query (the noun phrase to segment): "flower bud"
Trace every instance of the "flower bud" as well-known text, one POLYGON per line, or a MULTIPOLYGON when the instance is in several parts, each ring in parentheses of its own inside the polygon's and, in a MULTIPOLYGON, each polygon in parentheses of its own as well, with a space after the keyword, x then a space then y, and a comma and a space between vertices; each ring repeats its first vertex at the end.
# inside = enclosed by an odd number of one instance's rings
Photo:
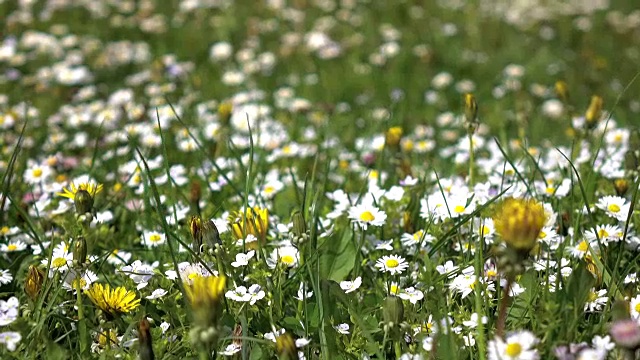
POLYGON ((73 261, 75 265, 81 266, 86 263, 87 255, 87 244, 86 239, 82 236, 78 236, 75 241, 74 248, 73 257, 73 261))
POLYGON ((26 293, 32 301, 36 301, 38 295, 42 287, 44 279, 44 273, 34 265, 30 265, 28 271, 25 281, 24 289, 26 293))
POLYGON ((83 189, 79 189, 76 193, 74 197, 74 203, 77 215, 83 215, 87 213, 91 213, 93 206, 94 200, 92 195, 88 191, 83 189))
POLYGON ((476 100, 473 94, 468 93, 464 95, 464 111, 467 129, 470 133, 474 132, 478 125, 477 116, 478 108, 476 100))
POLYGON ((296 345, 294 340, 290 334, 286 332, 276 338, 276 352, 279 358, 285 360, 297 360, 299 359, 296 345))
POLYGON ((155 358, 152 345, 152 338, 150 330, 150 325, 149 321, 145 318, 144 318, 139 322, 138 327, 139 351, 140 360, 154 360, 155 358))
POLYGON ((402 127, 396 126, 398 127, 392 127, 388 129, 385 135, 385 144, 387 147, 398 148, 399 145, 402 137, 403 133, 402 127))
POLYGON ((383 308, 383 315, 384 323, 391 326, 395 326, 401 323, 403 319, 404 313, 404 307, 402 301, 399 297, 393 296, 387 296, 384 301, 383 308))
POLYGON ((554 89, 557 96, 562 102, 567 103, 569 99, 569 95, 568 86, 566 82, 561 80, 555 83, 554 89))
POLYGON ((189 222, 189 228, 192 239, 192 247, 193 251, 197 253, 201 252, 202 248, 202 219, 198 216, 192 216, 189 222))
POLYGON ((219 232, 215 224, 212 220, 202 222, 202 229, 201 233, 203 242, 212 249, 216 247, 217 245, 221 245, 222 243, 221 239, 219 235, 219 232))
POLYGON ((591 129, 595 127, 600 119, 602 115, 603 100, 600 96, 594 95, 591 99, 589 106, 585 114, 585 117, 587 128, 591 129))
POLYGON ((224 102, 219 105, 218 110, 218 117, 220 122, 223 126, 227 126, 229 123, 230 118, 233 110, 233 106, 231 102, 224 102))
POLYGON ((296 210, 292 215, 292 221, 293 225, 292 232, 296 237, 300 237, 304 236, 307 232, 306 222, 305 222, 303 214, 298 210, 296 210))
POLYGON ((629 188, 629 182, 628 180, 623 178, 618 178, 620 179, 615 179, 613 183, 616 194, 621 197, 625 195, 629 188))

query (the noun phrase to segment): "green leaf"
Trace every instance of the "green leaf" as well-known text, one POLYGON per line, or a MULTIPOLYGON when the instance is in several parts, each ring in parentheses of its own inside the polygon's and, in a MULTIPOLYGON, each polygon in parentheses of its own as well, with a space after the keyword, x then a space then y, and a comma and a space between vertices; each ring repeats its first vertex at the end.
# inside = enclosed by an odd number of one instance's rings
POLYGON ((353 232, 347 229, 338 240, 330 237, 324 238, 319 246, 321 253, 319 258, 320 266, 321 278, 331 280, 338 282, 345 279, 354 267, 356 249, 353 237, 353 232))

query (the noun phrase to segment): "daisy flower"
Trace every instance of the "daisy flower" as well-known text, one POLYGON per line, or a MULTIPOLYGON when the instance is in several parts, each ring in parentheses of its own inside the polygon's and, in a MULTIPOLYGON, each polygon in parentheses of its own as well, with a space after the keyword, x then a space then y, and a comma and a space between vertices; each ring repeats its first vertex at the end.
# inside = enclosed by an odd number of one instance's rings
POLYGON ((12 252, 16 252, 26 250, 27 246, 23 241, 13 239, 15 240, 10 240, 8 244, 1 244, 0 247, 0 252, 8 253, 12 252))
POLYGON ((616 219, 620 221, 626 221, 630 208, 630 204, 628 204, 624 198, 617 196, 605 196, 600 198, 596 204, 596 207, 604 211, 608 216, 616 219))
POLYGON ((602 289, 597 291, 593 288, 592 288, 589 294, 587 301, 584 306, 584 311, 595 312, 601 311, 604 306, 608 302, 607 291, 606 289, 602 289))
POLYGON ((65 273, 69 269, 72 264, 73 258, 73 254, 69 251, 67 243, 62 243, 54 248, 50 264, 48 263, 48 259, 43 259, 41 263, 45 266, 49 268, 48 278, 52 278, 55 272, 65 273))
POLYGON ((630 300, 630 313, 631 317, 635 319, 640 321, 640 295, 636 296, 630 300))
POLYGON ((358 289, 361 285, 362 283, 362 279, 361 277, 357 277, 352 281, 341 281, 339 285, 340 285, 341 289, 345 291, 345 293, 349 293, 354 291, 358 289))
POLYGON ((378 227, 384 225, 386 220, 387 216, 385 212, 376 207, 371 204, 360 204, 351 207, 348 212, 348 216, 352 221, 358 225, 365 231, 369 225, 378 227))
MULTIPOLYGON (((71 270, 65 275, 63 286, 66 290, 75 292, 77 290, 78 282, 78 274, 76 270, 71 270)), ((82 290, 87 290, 91 284, 98 280, 97 275, 93 272, 87 269, 80 278, 80 286, 82 290)))
POLYGON ((270 256, 268 260, 268 264, 270 268, 275 268, 279 263, 283 264, 288 267, 296 267, 298 263, 299 259, 299 255, 298 250, 294 247, 290 245, 286 245, 281 247, 274 249, 270 256))
POLYGON ((570 250, 571 255, 576 258, 582 258, 586 255, 589 250, 590 245, 592 247, 596 244, 592 243, 591 244, 585 239, 583 239, 583 240, 573 247, 570 250))
POLYGON ((128 263, 131 258, 132 254, 115 248, 107 258, 107 262, 112 265, 117 266, 119 265, 128 263))
POLYGON ((488 358, 491 360, 532 360, 539 359, 539 355, 534 346, 538 343, 538 339, 530 332, 526 331, 520 331, 508 335, 504 340, 498 337, 488 343, 488 358))
POLYGON ((13 279, 13 277, 9 270, 0 270, 0 284, 6 284, 10 283, 13 279))
POLYGON ((383 256, 382 258, 378 259, 375 265, 379 270, 383 272, 388 272, 392 274, 390 275, 400 274, 408 268, 408 264, 404 258, 400 256, 396 255, 392 255, 388 256, 383 256))
POLYGON ((39 164, 31 163, 27 169, 26 169, 23 177, 25 182, 29 184, 40 184, 47 180, 47 179, 51 177, 53 170, 47 165, 43 165, 39 164))
POLYGON ((148 247, 156 247, 162 244, 166 241, 166 237, 165 234, 159 232, 153 231, 144 231, 142 237, 143 244, 148 247))

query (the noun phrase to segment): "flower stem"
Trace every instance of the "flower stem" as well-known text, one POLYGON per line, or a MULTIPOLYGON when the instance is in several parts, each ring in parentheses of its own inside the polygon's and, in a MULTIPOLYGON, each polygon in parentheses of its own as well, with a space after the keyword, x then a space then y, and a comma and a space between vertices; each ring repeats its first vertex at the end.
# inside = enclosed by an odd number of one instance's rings
POLYGON ((500 303, 499 313, 496 331, 496 335, 500 337, 504 337, 504 330, 506 321, 507 311, 508 304, 510 295, 509 295, 511 288, 513 280, 513 276, 508 275, 507 279, 507 283, 500 303))
POLYGON ((474 154, 473 133, 471 132, 470 131, 468 135, 469 139, 469 178, 468 176, 470 188, 474 185, 474 166, 475 158, 474 154))
POLYGON ((82 300, 82 296, 81 273, 79 272, 77 276, 76 283, 77 302, 76 305, 78 309, 78 325, 80 348, 80 354, 83 355, 87 354, 88 347, 87 338, 87 332, 86 323, 84 318, 84 314, 82 300))

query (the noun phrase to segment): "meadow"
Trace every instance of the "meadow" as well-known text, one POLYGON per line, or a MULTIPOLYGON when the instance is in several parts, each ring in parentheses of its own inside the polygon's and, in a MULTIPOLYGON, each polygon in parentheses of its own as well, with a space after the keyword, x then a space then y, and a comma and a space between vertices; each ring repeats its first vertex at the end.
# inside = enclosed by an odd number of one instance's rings
POLYGON ((640 359, 640 249, 638 199, 640 160, 640 13, 635 0, 425 0, 264 0, 0 0, 0 359, 394 359, 569 360, 640 359))

